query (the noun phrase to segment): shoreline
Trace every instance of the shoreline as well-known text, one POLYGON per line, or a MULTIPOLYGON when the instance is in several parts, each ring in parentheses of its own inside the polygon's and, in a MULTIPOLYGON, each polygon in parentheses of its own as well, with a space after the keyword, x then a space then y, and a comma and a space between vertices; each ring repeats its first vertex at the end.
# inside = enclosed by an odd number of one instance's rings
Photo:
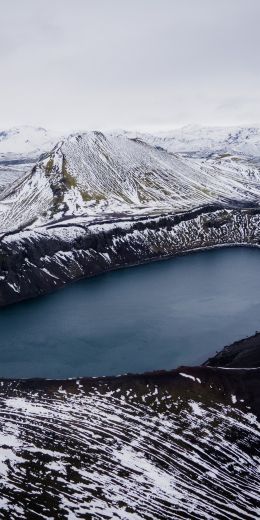
MULTIPOLYGON (((106 384, 112 382, 125 382, 134 379, 134 380, 150 378, 160 379, 168 378, 179 374, 183 371, 194 373, 198 371, 212 369, 216 370, 227 369, 231 372, 236 371, 240 372, 260 369, 260 332, 256 331, 254 335, 236 341, 229 345, 224 346, 216 355, 209 358, 200 365, 183 365, 169 369, 162 369, 150 371, 133 373, 129 372, 117 375, 87 376, 60 378, 29 377, 29 378, 0 378, 0 385, 16 383, 23 386, 34 387, 50 387, 60 384, 67 386, 74 385, 78 382, 88 385, 93 385, 106 384)), ((191 380, 194 377, 190 376, 191 380)))
POLYGON ((8 305, 50 293, 77 281, 119 269, 137 266, 197 252, 229 247, 251 247, 260 248, 258 232, 260 220, 260 208, 228 210, 223 207, 217 210, 206 208, 200 208, 195 211, 179 215, 163 215, 159 217, 134 220, 130 220, 126 223, 115 222, 103 224, 93 223, 89 226, 79 221, 73 223, 73 227, 64 224, 57 228, 31 229, 26 234, 20 233, 5 238, 0 241, 0 308, 8 305))

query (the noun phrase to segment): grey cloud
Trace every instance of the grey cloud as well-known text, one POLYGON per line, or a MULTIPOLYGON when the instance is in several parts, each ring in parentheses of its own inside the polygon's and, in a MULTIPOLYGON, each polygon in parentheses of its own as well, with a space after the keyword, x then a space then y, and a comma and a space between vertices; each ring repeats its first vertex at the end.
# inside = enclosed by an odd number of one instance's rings
POLYGON ((260 34, 258 28, 260 9, 259 0, 98 0, 7 0, 0 0, 1 31, 0 36, 0 101, 1 127, 20 124, 34 124, 60 129, 129 127, 169 127, 188 123, 235 124, 260 121, 260 75, 258 59, 260 44, 260 34))

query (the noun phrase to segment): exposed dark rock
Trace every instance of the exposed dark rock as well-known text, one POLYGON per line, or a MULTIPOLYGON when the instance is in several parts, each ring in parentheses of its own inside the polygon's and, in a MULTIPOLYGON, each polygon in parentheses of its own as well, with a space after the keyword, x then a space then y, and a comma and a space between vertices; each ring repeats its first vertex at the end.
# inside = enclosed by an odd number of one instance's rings
POLYGON ((5 305, 46 293, 63 286, 67 283, 114 269, 130 266, 206 248, 237 245, 258 246, 260 241, 259 229, 260 213, 258 208, 234 209, 215 207, 201 208, 177 215, 168 214, 154 217, 124 218, 118 215, 110 220, 89 222, 81 217, 77 218, 62 220, 42 228, 37 228, 18 233, 5 233, 0 242, 0 305, 5 305))
POLYGON ((230 345, 224 347, 217 355, 213 357, 208 359, 204 364, 206 366, 217 367, 242 368, 251 368, 260 367, 260 333, 256 331, 256 335, 237 341, 230 345))

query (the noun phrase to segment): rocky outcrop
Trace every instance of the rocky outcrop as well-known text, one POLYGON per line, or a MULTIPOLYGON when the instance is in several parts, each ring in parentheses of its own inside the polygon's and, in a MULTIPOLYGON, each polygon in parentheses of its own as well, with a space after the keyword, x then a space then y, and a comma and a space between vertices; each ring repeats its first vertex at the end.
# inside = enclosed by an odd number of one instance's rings
MULTIPOLYGON (((246 368, 256 368, 260 367, 260 333, 256 331, 255 335, 251 336, 235 342, 232 344, 224 347, 217 355, 213 357, 208 359, 204 364, 206 366, 216 367, 237 368, 243 367, 246 368)), ((260 396, 259 399, 260 402, 260 396)))
POLYGON ((211 206, 176 215, 169 214, 153 217, 126 218, 118 215, 116 219, 108 221, 92 221, 80 217, 61 221, 45 226, 5 235, 0 241, 0 305, 5 305, 47 293, 70 282, 111 270, 169 257, 206 248, 240 245, 256 246, 260 245, 260 208, 227 208, 211 206))

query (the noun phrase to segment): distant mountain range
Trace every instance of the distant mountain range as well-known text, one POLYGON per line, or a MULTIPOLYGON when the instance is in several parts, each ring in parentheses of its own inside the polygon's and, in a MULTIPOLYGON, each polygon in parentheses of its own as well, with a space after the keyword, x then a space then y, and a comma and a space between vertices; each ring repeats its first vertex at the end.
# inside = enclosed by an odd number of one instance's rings
POLYGON ((16 127, 6 130, 0 130, 0 190, 22 176, 25 172, 29 171, 32 166, 39 158, 42 153, 52 149, 55 144, 60 138, 59 134, 52 133, 42 128, 38 128, 30 126, 22 126, 20 127, 16 127))
POLYGON ((131 133, 127 132, 127 136, 139 137, 149 143, 155 145, 163 147, 170 152, 195 157, 210 157, 211 155, 227 153, 240 155, 241 154, 250 157, 260 157, 260 126, 248 127, 207 127, 192 125, 188 125, 170 132, 162 132, 155 135, 136 133, 131 133))
MULTIPOLYGON (((194 125, 188 125, 169 132, 157 132, 153 134, 120 130, 111 132, 104 132, 115 136, 120 135, 124 135, 130 138, 138 138, 155 146, 161 146, 170 152, 175 153, 194 155, 207 156, 213 153, 227 152, 232 154, 236 153, 254 157, 260 155, 260 126, 224 127, 210 127, 194 125)), ((52 132, 40 127, 26 126, 22 126, 0 130, 0 161, 6 160, 25 159, 33 160, 38 158, 41 153, 48 151, 60 140, 69 135, 65 131, 63 135, 57 132, 52 132)))
POLYGON ((30 126, 23 126, 19 127, 15 127, 7 130, 0 130, 0 161, 9 161, 22 160, 22 159, 30 161, 38 159, 40 154, 52 148, 60 138, 59 134, 52 133, 43 128, 39 128, 30 126))

